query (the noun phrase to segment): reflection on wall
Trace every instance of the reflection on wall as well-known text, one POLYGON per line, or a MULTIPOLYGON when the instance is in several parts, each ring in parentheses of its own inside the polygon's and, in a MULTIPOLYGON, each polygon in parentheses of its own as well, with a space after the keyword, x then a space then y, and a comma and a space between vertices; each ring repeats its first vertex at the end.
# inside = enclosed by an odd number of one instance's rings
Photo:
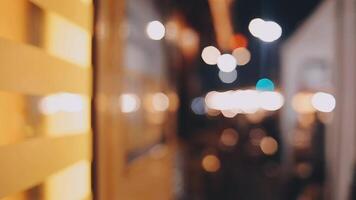
POLYGON ((166 84, 167 64, 165 61, 164 46, 163 39, 165 35, 165 27, 160 21, 160 17, 156 11, 151 1, 140 1, 135 0, 131 1, 127 1, 127 16, 124 27, 127 34, 124 35, 125 43, 123 76, 122 81, 121 110, 124 116, 123 131, 126 135, 127 142, 126 143, 129 155, 135 155, 139 152, 160 141, 162 137, 163 129, 163 124, 167 119, 167 111, 170 104, 169 99, 166 94, 169 89, 166 84))
POLYGON ((91 35, 85 30, 62 17, 56 14, 51 12, 47 12, 45 16, 45 42, 44 46, 50 53, 64 59, 77 64, 80 66, 86 67, 90 66, 91 60, 91 35))

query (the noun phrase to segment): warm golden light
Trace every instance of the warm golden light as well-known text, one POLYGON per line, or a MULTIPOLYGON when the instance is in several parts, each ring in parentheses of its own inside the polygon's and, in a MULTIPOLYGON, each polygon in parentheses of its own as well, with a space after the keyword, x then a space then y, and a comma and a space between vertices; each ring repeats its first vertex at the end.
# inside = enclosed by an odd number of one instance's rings
POLYGON ((260 147, 263 153, 267 155, 272 155, 276 153, 278 149, 278 144, 276 140, 274 138, 270 137, 267 136, 262 139, 260 143, 260 147))
POLYGON ((217 63, 218 58, 221 54, 219 50, 216 47, 212 46, 208 46, 203 49, 201 56, 204 62, 209 65, 216 65, 217 63))
POLYGON ((193 57, 198 52, 199 44, 199 36, 193 29, 189 28, 185 28, 181 31, 178 43, 179 47, 182 49, 183 53, 186 57, 193 57))
POLYGON ((154 110, 157 111, 161 112, 166 111, 169 107, 169 98, 163 93, 157 93, 152 96, 152 105, 154 110))
POLYGON ((167 96, 169 100, 169 106, 168 110, 172 112, 178 111, 177 110, 179 107, 179 98, 177 94, 178 93, 173 92, 169 92, 167 95, 167 96))
POLYGON ((257 124, 262 122, 265 118, 267 114, 264 110, 259 110, 258 112, 250 114, 246 114, 246 117, 249 122, 253 124, 257 124))
POLYGON ((233 129, 225 129, 222 133, 220 139, 220 140, 223 145, 231 147, 231 146, 235 146, 237 144, 238 140, 238 133, 233 129))
POLYGON ((243 66, 249 63, 251 59, 251 55, 250 51, 247 48, 241 47, 236 49, 232 52, 233 57, 234 56, 235 57, 237 65, 242 66, 243 66))
POLYGON ((311 102, 313 107, 317 110, 321 112, 332 112, 334 109, 336 105, 336 101, 333 95, 327 93, 321 92, 316 92, 312 97, 311 102))
POLYGON ((44 199, 59 200, 68 199, 84 199, 91 195, 90 186, 91 182, 90 173, 90 165, 89 161, 82 160, 76 163, 52 175, 48 179, 44 184, 44 199))
POLYGON ((137 95, 129 93, 125 93, 127 94, 122 94, 120 97, 120 107, 122 112, 125 113, 130 113, 134 112, 138 110, 140 106, 140 101, 137 95))
POLYGON ((180 29, 180 27, 177 21, 176 20, 172 20, 168 22, 167 22, 166 26, 164 27, 166 27, 166 31, 165 38, 170 41, 175 42, 178 40, 180 29))
POLYGON ((231 1, 213 0, 209 0, 209 5, 211 12, 211 14, 215 31, 216 39, 216 40, 218 44, 221 49, 227 50, 229 49, 231 45, 230 41, 233 35, 233 29, 230 9, 231 1))
POLYGON ((312 113, 316 111, 312 105, 311 101, 313 94, 308 92, 299 92, 293 97, 292 102, 292 106, 294 110, 298 113, 303 114, 312 113))
POLYGON ((314 123, 316 118, 314 113, 308 113, 304 114, 299 114, 298 117, 298 121, 300 126, 304 128, 310 128, 314 123))
POLYGON ((219 170, 220 168, 220 160, 214 155, 208 155, 204 157, 202 161, 202 165, 203 169, 207 171, 208 172, 215 172, 219 170))
POLYGON ((153 40, 161 40, 165 35, 165 28, 163 24, 159 21, 152 21, 148 23, 146 28, 146 32, 149 38, 153 40))

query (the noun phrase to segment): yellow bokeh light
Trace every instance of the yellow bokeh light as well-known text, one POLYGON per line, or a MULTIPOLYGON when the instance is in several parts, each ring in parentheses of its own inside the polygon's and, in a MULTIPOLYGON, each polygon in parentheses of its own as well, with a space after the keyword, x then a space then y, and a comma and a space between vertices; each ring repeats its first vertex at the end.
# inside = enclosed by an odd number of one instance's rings
POLYGON ((220 168, 220 160, 216 157, 218 156, 212 155, 208 155, 204 157, 202 161, 202 165, 203 169, 207 171, 208 172, 215 172, 219 170, 220 168))
POLYGON ((278 144, 276 140, 274 138, 267 136, 262 139, 260 143, 260 147, 263 153, 267 155, 272 155, 276 153, 278 149, 278 144))
POLYGON ((298 113, 303 114, 312 113, 316 111, 312 105, 311 101, 313 94, 308 92, 299 92, 293 97, 292 102, 292 106, 294 110, 298 113))

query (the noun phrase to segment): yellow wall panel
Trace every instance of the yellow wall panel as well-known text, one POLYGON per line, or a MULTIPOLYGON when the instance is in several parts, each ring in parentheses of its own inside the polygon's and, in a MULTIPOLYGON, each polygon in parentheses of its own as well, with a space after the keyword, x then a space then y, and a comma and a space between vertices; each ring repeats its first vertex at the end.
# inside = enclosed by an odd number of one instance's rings
POLYGON ((0 11, 1 15, 0 20, 0 36, 17 41, 25 41, 27 36, 26 29, 27 25, 28 3, 26 0, 1 0, 0 3, 0 11))
POLYGON ((25 121, 25 101, 22 95, 3 92, 0 91, 0 111, 1 109, 0 116, 0 145, 14 143, 26 137, 24 133, 25 121))
POLYGON ((87 31, 80 27, 72 23, 66 19, 52 12, 47 12, 45 19, 45 34, 44 47, 48 52, 61 58, 69 61, 84 67, 89 67, 91 64, 91 34, 87 31))
POLYGON ((91 68, 81 68, 75 65, 47 54, 38 48, 28 45, 19 44, 5 39, 0 39, 0 66, 0 90, 5 90, 34 95, 42 95, 60 92, 69 92, 85 94, 91 95, 91 68))
POLYGON ((29 0, 33 3, 45 10, 50 11, 56 12, 57 14, 65 17, 69 20, 77 24, 82 27, 91 32, 92 31, 93 15, 93 7, 92 5, 89 1, 75 0, 29 0))
POLYGON ((25 190, 43 182, 51 175, 55 174, 56 172, 77 162, 84 159, 89 160, 91 159, 91 139, 89 134, 80 134, 82 135, 77 135, 54 138, 41 138, 28 140, 18 144, 2 146, 0 148, 0 154, 1 168, 0 175, 1 179, 0 184, 0 198, 5 197, 11 194, 25 190))
POLYGON ((83 160, 53 175, 46 181, 44 185, 44 189, 45 199, 52 200, 82 200, 91 195, 90 194, 90 182, 91 184, 90 175, 90 162, 83 160))

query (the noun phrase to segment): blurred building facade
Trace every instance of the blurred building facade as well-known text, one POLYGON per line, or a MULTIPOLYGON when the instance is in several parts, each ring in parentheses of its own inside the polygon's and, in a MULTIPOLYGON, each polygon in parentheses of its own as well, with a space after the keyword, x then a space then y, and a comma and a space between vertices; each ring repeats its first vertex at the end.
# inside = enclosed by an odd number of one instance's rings
POLYGON ((356 0, 325 0, 292 37, 286 42, 281 51, 282 63, 280 92, 285 96, 285 103, 280 117, 279 112, 233 113, 233 117, 226 119, 231 113, 209 113, 203 95, 210 88, 202 83, 213 82, 210 75, 202 78, 198 72, 203 64, 198 51, 216 39, 217 46, 226 52, 231 50, 230 39, 234 33, 229 8, 233 1, 213 1, 195 3, 205 11, 196 16, 188 1, 146 0, 52 0, 0 0, 0 200, 63 200, 96 199, 102 200, 121 199, 125 200, 212 199, 240 197, 247 199, 354 199, 356 191, 355 154, 355 86, 356 44, 356 0), (338 102, 333 113, 317 111, 311 104, 311 98, 319 92, 333 95, 338 102), (191 107, 191 99, 198 96, 201 104, 196 114, 191 107), (177 13, 173 6, 179 7, 182 12, 177 13), (267 145, 262 146, 262 138, 267 145), (177 139, 178 134, 184 143, 177 139), (286 179, 286 191, 283 186, 286 179))
POLYGON ((353 88, 355 73, 354 69, 355 63, 355 37, 353 33, 355 29, 355 2, 350 0, 340 1, 329 0, 322 3, 317 9, 284 45, 281 52, 282 56, 282 86, 287 102, 292 102, 284 107, 282 121, 285 143, 290 144, 285 146, 284 156, 289 174, 293 174, 294 166, 298 166, 307 160, 312 163, 311 153, 319 152, 318 159, 323 156, 323 176, 325 180, 319 181, 323 188, 323 199, 353 199, 355 163, 355 127, 353 122, 355 113, 354 104, 355 97, 353 88), (324 92, 333 94, 336 99, 336 110, 332 113, 323 114, 314 110, 309 100, 315 92, 324 92), (315 122, 321 123, 326 130, 319 133, 315 132, 315 122), (324 135, 320 137, 314 137, 316 134, 324 135))

